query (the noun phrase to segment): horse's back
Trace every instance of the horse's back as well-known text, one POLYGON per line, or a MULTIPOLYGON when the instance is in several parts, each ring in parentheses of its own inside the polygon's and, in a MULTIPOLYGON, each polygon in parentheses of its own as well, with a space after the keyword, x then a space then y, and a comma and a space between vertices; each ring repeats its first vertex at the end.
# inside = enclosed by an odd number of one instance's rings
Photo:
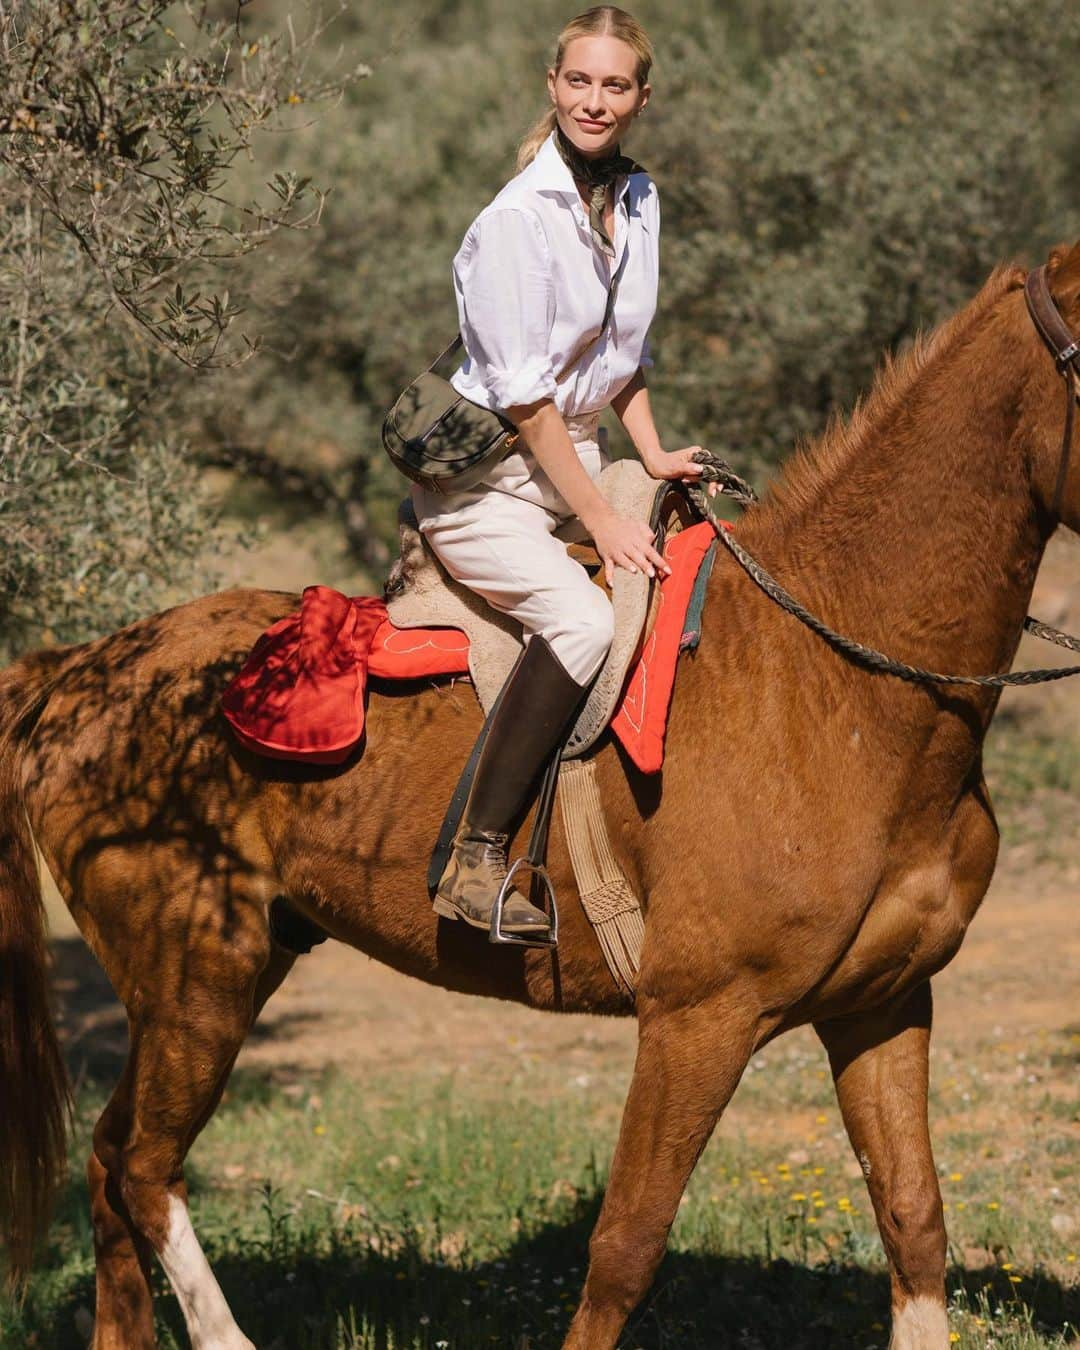
POLYGON ((31 817, 40 820, 46 804, 98 801, 123 815, 136 802, 194 806, 200 782, 219 781, 227 730, 219 712, 221 694, 262 630, 297 606, 297 596, 287 593, 237 588, 206 596, 146 617, 94 641, 47 654, 33 653, 4 672, 9 689, 22 689, 24 700, 36 684, 40 708, 26 746, 24 780, 30 793, 31 817))

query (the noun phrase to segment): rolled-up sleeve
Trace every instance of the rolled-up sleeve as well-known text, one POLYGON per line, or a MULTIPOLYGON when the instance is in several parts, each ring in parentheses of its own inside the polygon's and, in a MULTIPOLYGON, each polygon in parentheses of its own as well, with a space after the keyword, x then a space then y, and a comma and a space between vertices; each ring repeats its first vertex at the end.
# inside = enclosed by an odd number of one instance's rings
POLYGON ((453 272, 461 326, 467 354, 494 407, 501 409, 555 397, 556 380, 550 354, 551 334, 555 316, 555 290, 549 248, 540 222, 528 209, 510 208, 487 211, 476 221, 463 248, 454 259, 453 272))

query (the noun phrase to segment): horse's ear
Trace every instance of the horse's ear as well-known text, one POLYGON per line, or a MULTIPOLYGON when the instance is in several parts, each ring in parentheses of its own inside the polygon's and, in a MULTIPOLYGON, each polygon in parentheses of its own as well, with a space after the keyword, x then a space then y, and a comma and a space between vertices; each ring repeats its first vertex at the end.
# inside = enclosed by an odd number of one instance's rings
POLYGON ((1062 245, 1052 250, 1048 262, 1048 276, 1051 292, 1063 315, 1073 314, 1080 310, 1080 240, 1071 247, 1062 245))

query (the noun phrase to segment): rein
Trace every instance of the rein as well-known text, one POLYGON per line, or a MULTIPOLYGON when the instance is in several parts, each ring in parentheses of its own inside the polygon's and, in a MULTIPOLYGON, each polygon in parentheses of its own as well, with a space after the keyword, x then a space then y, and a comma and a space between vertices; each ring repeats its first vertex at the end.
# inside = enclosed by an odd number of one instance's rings
MULTIPOLYGON (((831 646, 866 669, 895 676, 908 682, 997 688, 1041 684, 1080 674, 1080 665, 988 675, 943 674, 907 664, 841 634, 805 608, 742 547, 709 509, 707 494, 699 483, 717 483, 721 493, 747 506, 757 501, 755 490, 721 458, 703 449, 692 457, 704 467, 700 479, 682 484, 695 507, 713 526, 718 538, 762 591, 779 606, 824 639, 831 646)), ((1049 349, 1065 382, 1066 406, 1063 442, 1055 488, 1053 510, 1057 514, 1066 479, 1072 444, 1076 402, 1080 395, 1080 341, 1063 320, 1051 295, 1044 266, 1029 272, 1025 285, 1025 300, 1034 326, 1049 349)), ((1030 634, 1074 652, 1080 652, 1080 640, 1028 615, 1023 626, 1030 634)))

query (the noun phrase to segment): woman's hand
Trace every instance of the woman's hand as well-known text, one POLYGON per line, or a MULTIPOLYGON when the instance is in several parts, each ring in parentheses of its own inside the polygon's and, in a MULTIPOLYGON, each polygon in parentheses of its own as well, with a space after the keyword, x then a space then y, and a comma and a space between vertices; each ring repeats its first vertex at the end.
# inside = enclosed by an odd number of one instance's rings
MULTIPOLYGON (((704 448, 700 446, 694 445, 679 450, 668 452, 659 450, 647 459, 642 458, 644 466, 651 477, 663 480, 697 481, 703 472, 703 465, 693 462, 692 456, 704 448)), ((710 496, 715 495, 716 483, 709 483, 708 492, 710 496)))
POLYGON ((613 583, 615 567, 622 566, 634 574, 640 569, 652 578, 657 572, 665 576, 671 573, 670 566, 652 544, 656 532, 645 523, 620 517, 610 510, 588 527, 597 551, 603 561, 605 576, 609 589, 613 583))
POLYGON ((669 452, 658 450, 642 462, 650 476, 658 479, 669 480, 681 479, 687 481, 699 478, 703 470, 703 466, 692 462, 692 455, 703 448, 695 445, 682 449, 669 452))

